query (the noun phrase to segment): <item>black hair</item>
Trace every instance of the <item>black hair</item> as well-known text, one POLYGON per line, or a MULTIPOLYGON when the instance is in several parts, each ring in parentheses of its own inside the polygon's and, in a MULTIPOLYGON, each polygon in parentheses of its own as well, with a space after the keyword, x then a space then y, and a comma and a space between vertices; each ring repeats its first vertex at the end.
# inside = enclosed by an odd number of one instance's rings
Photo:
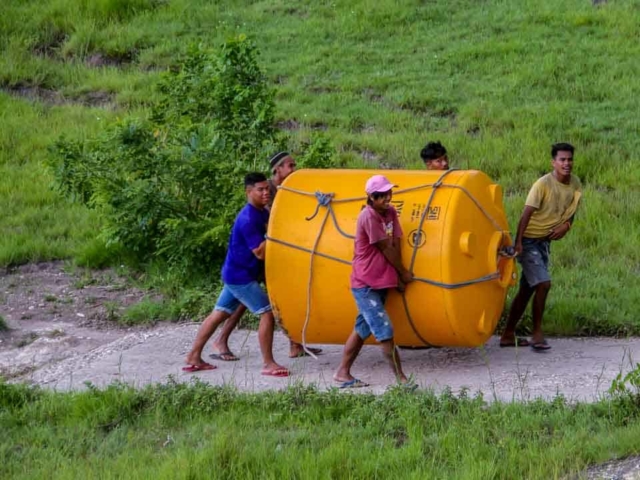
POLYGON ((387 195, 390 192, 373 192, 367 196, 367 204, 371 206, 373 205, 373 200, 377 200, 387 195))
POLYGON ((447 154, 446 148, 438 141, 436 142, 430 142, 421 150, 420 155, 422 159, 425 163, 429 161, 437 159, 447 154))
POLYGON ((247 174, 244 178, 244 184, 245 188, 248 187, 252 187, 257 183, 263 182, 267 181, 267 180, 266 176, 262 173, 258 172, 252 172, 247 174))
POLYGON ((559 151, 568 151, 572 153, 573 155, 574 151, 574 146, 568 143, 557 143, 552 145, 551 154, 552 158, 555 158, 556 156, 559 151))

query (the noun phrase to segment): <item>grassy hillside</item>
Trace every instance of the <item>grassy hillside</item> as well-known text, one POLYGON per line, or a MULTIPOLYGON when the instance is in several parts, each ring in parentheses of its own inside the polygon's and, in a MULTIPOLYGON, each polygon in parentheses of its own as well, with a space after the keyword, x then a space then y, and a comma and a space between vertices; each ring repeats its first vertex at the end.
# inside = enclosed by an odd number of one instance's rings
POLYGON ((0 177, 0 265, 55 258, 95 259, 105 255, 95 235, 99 222, 94 214, 57 197, 50 189, 51 177, 43 164, 49 143, 62 134, 72 137, 90 136, 111 120, 131 113, 143 114, 160 71, 171 66, 192 41, 216 47, 227 36, 243 33, 253 37, 262 51, 262 61, 277 90, 279 124, 300 140, 316 129, 324 131, 349 166, 421 168, 418 152, 427 139, 440 139, 450 150, 454 167, 482 169, 504 186, 511 225, 514 230, 527 190, 534 180, 548 169, 550 143, 567 140, 577 146, 575 171, 585 185, 584 203, 570 236, 553 246, 554 286, 546 318, 550 333, 609 334, 640 333, 640 321, 634 308, 640 301, 640 250, 635 244, 640 237, 638 112, 640 108, 638 2, 618 0, 596 8, 588 0, 446 1, 345 1, 329 3, 303 1, 107 0, 4 0, 0 25, 0 177))

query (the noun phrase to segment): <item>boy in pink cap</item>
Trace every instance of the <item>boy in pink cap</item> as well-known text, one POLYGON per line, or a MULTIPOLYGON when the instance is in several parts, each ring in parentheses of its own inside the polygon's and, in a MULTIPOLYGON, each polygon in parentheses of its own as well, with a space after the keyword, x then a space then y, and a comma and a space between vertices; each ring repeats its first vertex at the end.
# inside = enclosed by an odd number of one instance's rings
POLYGON ((400 241, 402 233, 395 208, 390 205, 394 186, 384 175, 374 175, 366 182, 367 205, 358 216, 351 278, 351 288, 359 311, 354 330, 346 342, 341 363, 333 379, 340 383, 340 388, 351 388, 367 386, 367 384, 352 376, 350 370, 366 339, 372 334, 381 345, 384 353, 399 382, 406 383, 407 379, 401 368, 401 362, 394 343, 392 323, 384 307, 388 290, 397 287, 400 281, 405 284, 413 281, 413 276, 402 264, 400 252, 400 241))

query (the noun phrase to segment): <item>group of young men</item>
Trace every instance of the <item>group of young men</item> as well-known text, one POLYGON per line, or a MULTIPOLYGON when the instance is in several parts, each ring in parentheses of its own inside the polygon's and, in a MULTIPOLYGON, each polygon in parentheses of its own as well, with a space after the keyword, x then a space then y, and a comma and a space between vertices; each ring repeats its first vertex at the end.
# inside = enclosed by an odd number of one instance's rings
MULTIPOLYGON (((238 359, 229 349, 228 338, 246 309, 260 316, 259 339, 263 362, 262 375, 284 377, 290 374, 289 370, 276 362, 273 356, 272 347, 275 322, 267 294, 263 288, 266 235, 270 207, 277 192, 277 188, 296 168, 295 160, 286 152, 281 152, 270 158, 271 180, 259 172, 246 175, 244 183, 248 201, 238 215, 233 226, 228 250, 222 271, 223 288, 212 313, 202 323, 183 370, 190 372, 216 369, 214 365, 205 362, 202 357, 204 347, 219 325, 224 324, 221 333, 213 345, 215 352, 209 356, 220 361, 233 361, 238 359)), ((351 369, 366 339, 373 334, 399 383, 412 385, 402 369, 400 357, 393 338, 393 324, 384 306, 390 288, 405 289, 413 280, 413 274, 403 266, 400 251, 402 231, 395 208, 391 204, 394 186, 384 175, 373 175, 366 183, 367 206, 358 214, 350 283, 358 313, 354 328, 345 345, 341 362, 333 378, 341 388, 354 388, 368 385, 352 375, 351 369)), ((500 347, 519 347, 530 346, 537 351, 549 350, 550 346, 544 337, 542 323, 546 299, 551 286, 549 271, 550 244, 563 238, 571 228, 581 195, 581 182, 572 172, 574 147, 567 143, 557 143, 551 149, 551 172, 536 181, 529 192, 518 226, 514 249, 522 270, 519 289, 512 303, 506 327, 500 339, 500 347), (530 341, 515 335, 516 326, 533 296, 533 329, 530 341)), ((439 142, 429 142, 419 153, 428 170, 449 170, 449 163, 446 148, 439 142)), ((295 358, 307 354, 301 345, 290 342, 289 358, 295 358)), ((321 353, 321 349, 309 349, 315 354, 321 353)))

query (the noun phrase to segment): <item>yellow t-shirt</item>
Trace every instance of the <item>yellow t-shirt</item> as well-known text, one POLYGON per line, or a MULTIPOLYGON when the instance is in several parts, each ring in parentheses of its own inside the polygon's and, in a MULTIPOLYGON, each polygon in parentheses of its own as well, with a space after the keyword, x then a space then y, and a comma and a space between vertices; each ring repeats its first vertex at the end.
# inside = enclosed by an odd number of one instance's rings
POLYGON ((562 183, 555 178, 552 172, 535 181, 528 195, 525 204, 536 209, 532 215, 529 223, 524 233, 525 238, 542 238, 548 236, 551 229, 570 219, 576 212, 582 193, 582 188, 579 178, 572 174, 569 184, 562 183))

